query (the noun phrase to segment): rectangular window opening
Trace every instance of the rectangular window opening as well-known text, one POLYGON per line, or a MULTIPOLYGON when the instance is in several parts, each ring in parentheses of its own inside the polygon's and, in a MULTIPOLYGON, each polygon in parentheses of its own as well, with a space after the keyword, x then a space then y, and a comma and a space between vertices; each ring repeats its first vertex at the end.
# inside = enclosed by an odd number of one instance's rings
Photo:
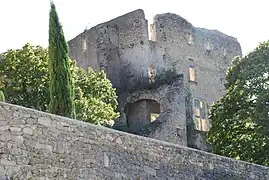
POLYGON ((194 66, 190 66, 189 69, 189 80, 192 82, 196 82, 196 74, 194 66))
POLYGON ((194 108, 193 106, 194 111, 194 115, 195 129, 201 131, 209 131, 210 125, 210 123, 208 119, 208 115, 207 104, 205 100, 198 99, 194 99, 194 108))
POLYGON ((82 52, 86 52, 87 48, 87 43, 85 39, 83 39, 82 42, 82 52))

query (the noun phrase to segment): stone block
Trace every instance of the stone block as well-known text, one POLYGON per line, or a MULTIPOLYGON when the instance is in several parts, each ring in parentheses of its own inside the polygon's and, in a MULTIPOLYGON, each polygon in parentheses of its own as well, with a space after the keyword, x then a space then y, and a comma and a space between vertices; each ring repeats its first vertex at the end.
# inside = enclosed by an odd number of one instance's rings
POLYGON ((38 124, 46 126, 51 126, 51 119, 47 117, 39 117, 38 120, 38 124))
POLYGON ((153 176, 156 176, 156 170, 150 167, 146 166, 144 166, 144 171, 149 174, 153 176))
POLYGON ((23 130, 24 135, 25 134, 32 135, 33 133, 33 132, 32 128, 28 127, 25 127, 23 130))
POLYGON ((20 132, 21 130, 21 128, 19 127, 10 127, 10 131, 13 132, 20 132))
POLYGON ((104 152, 104 165, 105 167, 109 167, 109 157, 106 152, 105 154, 104 152))

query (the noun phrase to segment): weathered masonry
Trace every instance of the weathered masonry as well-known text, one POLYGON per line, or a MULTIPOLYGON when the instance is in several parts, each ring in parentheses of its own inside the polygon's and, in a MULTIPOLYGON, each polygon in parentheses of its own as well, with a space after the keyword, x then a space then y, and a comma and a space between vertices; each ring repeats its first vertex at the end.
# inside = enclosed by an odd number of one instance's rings
POLYGON ((226 71, 233 57, 242 55, 240 45, 237 40, 216 30, 211 30, 195 27, 185 19, 176 14, 168 13, 156 15, 153 20, 153 24, 150 25, 151 37, 149 37, 148 28, 148 22, 145 18, 144 11, 139 9, 106 22, 98 25, 84 32, 68 42, 70 49, 70 54, 71 58, 76 60, 78 65, 82 67, 86 70, 90 67, 97 71, 103 69, 107 74, 113 85, 117 88, 119 97, 120 104, 121 118, 116 121, 115 128, 150 137, 205 150, 208 148, 203 137, 210 127, 210 123, 208 119, 208 110, 211 104, 220 98, 225 93, 224 82, 226 71), (160 112, 151 108, 155 102, 160 105, 160 112), (149 120, 149 116, 154 115, 156 121, 149 120), (182 76, 181 81, 177 77, 182 76), (155 97, 160 95, 160 99, 155 97))
POLYGON ((60 179, 77 180, 129 179, 180 180, 206 179, 229 180, 233 179, 264 180, 269 179, 269 168, 257 165, 231 159, 173 144, 122 132, 54 115, 41 112, 35 110, 9 104, 1 103, 0 106, 0 177, 14 179, 45 179, 56 180, 60 179))

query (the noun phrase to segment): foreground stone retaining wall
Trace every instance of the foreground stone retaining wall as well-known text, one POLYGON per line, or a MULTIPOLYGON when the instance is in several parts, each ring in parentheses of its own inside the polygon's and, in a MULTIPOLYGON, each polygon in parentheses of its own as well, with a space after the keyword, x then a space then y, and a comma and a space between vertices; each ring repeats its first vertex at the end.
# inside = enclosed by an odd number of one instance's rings
POLYGON ((187 180, 198 179, 214 179, 218 180, 225 179, 269 179, 269 169, 265 167, 238 161, 185 147, 125 133, 53 115, 9 104, 1 103, 0 106, 0 177, 8 177, 12 179, 55 179, 87 180, 91 179, 96 180, 103 179, 132 179, 136 180, 153 179, 165 180, 182 179, 187 180))

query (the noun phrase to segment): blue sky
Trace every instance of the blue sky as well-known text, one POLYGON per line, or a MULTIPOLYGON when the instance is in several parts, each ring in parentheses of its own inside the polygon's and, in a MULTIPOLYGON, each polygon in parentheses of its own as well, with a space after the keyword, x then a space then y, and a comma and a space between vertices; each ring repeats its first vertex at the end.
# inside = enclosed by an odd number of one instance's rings
MULTIPOLYGON (((222 32, 237 38, 241 44, 244 54, 252 50, 262 41, 269 40, 269 25, 268 21, 269 13, 268 8, 269 2, 266 0, 224 0, 226 1, 215 0, 125 0, 54 0, 65 34, 67 40, 71 39, 83 31, 86 27, 90 27, 111 19, 128 12, 139 8, 144 10, 149 23, 151 23, 154 15, 157 14, 169 12, 180 15, 185 18, 195 26, 211 29, 216 29, 222 32)), ((0 20, 1 24, 0 33, 0 52, 6 51, 7 49, 20 48, 27 42, 37 45, 47 46, 48 42, 48 26, 49 0, 0 0, 0 20)))

